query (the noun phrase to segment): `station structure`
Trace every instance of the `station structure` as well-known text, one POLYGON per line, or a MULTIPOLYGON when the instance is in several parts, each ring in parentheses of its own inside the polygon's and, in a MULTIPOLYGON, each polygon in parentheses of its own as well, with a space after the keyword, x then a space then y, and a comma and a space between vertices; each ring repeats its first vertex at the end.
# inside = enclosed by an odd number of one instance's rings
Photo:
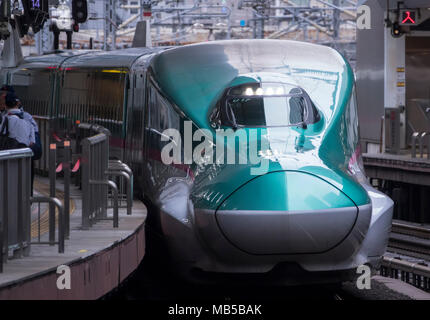
MULTIPOLYGON (((31 43, 40 55, 60 46, 86 48, 98 47, 106 51, 129 46, 178 45, 208 40, 246 38, 294 39, 328 45, 339 50, 353 66, 356 76, 356 88, 364 165, 371 183, 395 201, 393 232, 381 271, 382 276, 398 278, 430 292, 430 223, 428 195, 430 191, 430 6, 427 0, 300 0, 183 1, 172 4, 168 1, 105 1, 91 0, 89 20, 83 24, 79 33, 74 33, 75 42, 55 44, 47 22, 31 43), (363 19, 370 22, 369 26, 358 27, 357 22, 362 14, 369 14, 363 19)), ((55 136, 55 120, 36 116, 46 153, 36 164, 37 176, 34 185, 34 194, 30 195, 30 151, 26 149, 15 151, 0 151, 0 299, 96 299, 104 296, 116 288, 139 266, 145 254, 144 228, 146 209, 140 201, 133 199, 133 174, 126 164, 109 160, 109 133, 106 129, 88 124, 75 123, 67 137, 55 136), (98 171, 91 161, 102 163, 98 171), (37 290, 39 297, 32 295, 37 290)), ((22 58, 21 42, 17 31, 0 19, 0 33, 3 40, 2 67, 16 66, 22 58)))
POLYGON ((430 93, 428 83, 430 62, 429 58, 430 10, 427 1, 414 1, 368 1, 363 3, 370 7, 371 19, 371 29, 357 29, 357 61, 356 74, 362 148, 368 175, 378 179, 385 189, 397 203, 395 217, 428 224, 428 202, 425 195, 429 192, 428 166, 430 111, 430 93))

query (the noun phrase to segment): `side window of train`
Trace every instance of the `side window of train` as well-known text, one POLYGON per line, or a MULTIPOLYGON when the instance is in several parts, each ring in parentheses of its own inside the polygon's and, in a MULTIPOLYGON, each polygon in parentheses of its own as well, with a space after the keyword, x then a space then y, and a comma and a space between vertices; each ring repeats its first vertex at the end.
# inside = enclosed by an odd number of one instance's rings
POLYGON ((58 114, 62 114, 83 122, 92 122, 103 126, 109 129, 113 136, 122 137, 125 112, 124 109, 124 97, 127 71, 122 69, 98 68, 73 69, 68 70, 65 67, 64 78, 59 107, 58 114))
POLYGON ((148 102, 149 112, 149 127, 152 129, 158 130, 159 128, 159 122, 158 101, 157 97, 158 98, 156 90, 151 85, 149 92, 149 98, 148 102))
POLYGON ((155 151, 159 149, 159 145, 160 137, 158 129, 158 120, 157 99, 156 90, 149 84, 147 94, 148 94, 147 101, 147 116, 145 129, 146 135, 146 145, 147 153, 149 157, 155 157, 155 151))
POLYGON ((22 104, 26 111, 34 115, 41 116, 49 116, 51 111, 52 87, 54 83, 54 73, 51 69, 43 68, 32 69, 22 68, 21 69, 13 71, 10 76, 10 83, 14 88, 17 95, 20 99, 22 104))
POLYGON ((150 149, 162 150, 160 149, 170 141, 162 141, 161 138, 163 136, 163 132, 167 129, 174 128, 179 129, 179 115, 178 115, 169 101, 159 93, 157 89, 150 85, 148 92, 148 109, 149 117, 148 126, 146 130, 151 138, 148 141, 150 149))

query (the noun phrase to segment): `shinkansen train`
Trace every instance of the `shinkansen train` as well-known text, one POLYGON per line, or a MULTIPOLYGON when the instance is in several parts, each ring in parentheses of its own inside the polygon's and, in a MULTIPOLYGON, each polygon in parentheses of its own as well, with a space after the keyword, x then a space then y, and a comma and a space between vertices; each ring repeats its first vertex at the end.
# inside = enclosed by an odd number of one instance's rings
POLYGON ((336 282, 352 279, 358 267, 365 264, 377 266, 386 248, 391 225, 393 201, 367 183, 363 170, 359 145, 359 134, 354 79, 351 67, 338 52, 328 47, 293 41, 265 40, 234 40, 208 42, 172 48, 134 48, 116 51, 67 51, 27 58, 16 68, 2 70, 3 81, 13 86, 25 109, 32 114, 73 122, 77 120, 102 125, 110 130, 111 156, 128 163, 133 168, 138 194, 148 203, 147 237, 161 239, 173 267, 189 279, 202 280, 212 276, 245 274, 276 275, 277 283, 336 282))

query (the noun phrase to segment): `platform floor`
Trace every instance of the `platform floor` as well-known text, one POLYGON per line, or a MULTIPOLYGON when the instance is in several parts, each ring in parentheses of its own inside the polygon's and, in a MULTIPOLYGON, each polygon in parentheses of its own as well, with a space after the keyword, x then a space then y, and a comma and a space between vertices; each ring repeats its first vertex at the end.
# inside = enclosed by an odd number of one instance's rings
POLYGON ((363 156, 363 161, 366 171, 366 173, 369 177, 379 179, 426 186, 430 186, 430 161, 425 158, 412 158, 410 154, 395 155, 391 154, 379 154, 377 153, 373 154, 365 153, 363 156))
MULTIPOLYGON (((133 206, 132 215, 126 216, 126 209, 119 209, 119 228, 113 228, 113 220, 99 221, 88 230, 81 230, 81 212, 82 205, 80 192, 78 188, 71 186, 71 207, 73 211, 70 218, 70 238, 65 241, 65 253, 62 254, 58 253, 58 246, 31 244, 30 256, 8 260, 4 265, 3 271, 0 275, 0 289, 21 283, 31 278, 38 277, 44 274, 55 272, 59 265, 70 265, 79 261, 85 259, 110 248, 114 245, 136 233, 137 229, 142 229, 146 216, 146 208, 141 201, 134 201, 133 206)), ((38 178, 35 184, 38 193, 46 194, 48 184, 48 180, 44 178, 38 178)), ((46 226, 40 230, 44 233, 41 237, 42 241, 47 241, 48 237, 46 226)), ((33 224, 38 222, 33 211, 32 218, 33 224)), ((108 216, 112 217, 112 209, 108 209, 108 216)), ((139 251, 144 251, 144 243, 142 243, 139 251)), ((62 192, 58 192, 58 197, 62 200, 62 192)), ((61 190, 62 186, 60 180, 57 187, 61 190)), ((32 236, 35 236, 34 229, 32 225, 32 236)), ((42 217, 46 216, 46 210, 42 217)), ((0 291, 0 299, 3 297, 0 291)), ((32 211, 36 210, 33 206, 32 211)))
POLYGON ((421 166, 425 168, 430 168, 430 162, 425 154, 423 158, 419 157, 412 158, 412 153, 401 154, 377 153, 364 153, 363 156, 364 161, 367 162, 378 160, 381 162, 393 163, 394 162, 408 164, 412 167, 417 167, 421 166))

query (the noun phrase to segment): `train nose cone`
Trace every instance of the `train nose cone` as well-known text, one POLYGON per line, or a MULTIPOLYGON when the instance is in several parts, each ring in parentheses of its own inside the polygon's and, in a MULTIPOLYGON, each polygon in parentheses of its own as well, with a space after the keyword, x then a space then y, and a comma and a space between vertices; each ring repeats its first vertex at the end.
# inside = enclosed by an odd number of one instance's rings
POLYGON ((359 210, 352 200, 337 188, 319 177, 307 173, 292 171, 283 171, 270 173, 253 179, 232 193, 220 206, 216 212, 216 218, 219 228, 230 243, 239 249, 251 254, 289 254, 322 253, 335 247, 343 241, 353 229, 359 210))

